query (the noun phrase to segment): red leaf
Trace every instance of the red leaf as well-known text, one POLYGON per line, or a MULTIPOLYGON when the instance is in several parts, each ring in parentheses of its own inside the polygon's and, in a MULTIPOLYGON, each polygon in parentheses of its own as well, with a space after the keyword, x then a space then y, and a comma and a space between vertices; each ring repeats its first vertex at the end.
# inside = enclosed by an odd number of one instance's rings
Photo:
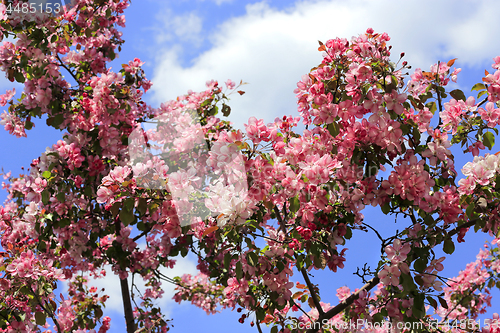
POLYGON ((318 51, 326 51, 326 47, 323 45, 321 45, 318 49, 318 51))
POLYGON ((203 232, 202 237, 203 237, 215 231, 220 228, 217 226, 213 226, 208 228, 203 232))
POLYGON ((454 66, 452 65, 456 62, 454 61, 458 58, 455 58, 447 62, 447 66, 449 67, 454 66))
POLYGON ((422 73, 426 79, 427 78, 428 80, 432 80, 435 79, 435 75, 436 75, 435 73, 423 71, 422 73))
POLYGON ((297 281, 296 287, 299 289, 306 289, 307 287, 307 286, 298 282, 297 281))
POLYGON ((246 92, 240 90, 238 91, 237 92, 241 95, 242 95, 246 92))

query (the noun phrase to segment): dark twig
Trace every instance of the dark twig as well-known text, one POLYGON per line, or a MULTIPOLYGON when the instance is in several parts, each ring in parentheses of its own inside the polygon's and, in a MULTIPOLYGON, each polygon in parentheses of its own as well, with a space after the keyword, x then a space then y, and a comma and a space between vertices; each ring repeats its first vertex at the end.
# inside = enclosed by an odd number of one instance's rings
POLYGON ((260 325, 259 320, 256 319, 256 326, 259 332, 259 333, 263 333, 261 328, 260 325))
POLYGON ((303 276, 307 286, 311 294, 314 304, 320 315, 320 316, 324 314, 324 312, 320 304, 320 302, 316 292, 309 278, 307 271, 303 268, 300 270, 303 276))
POLYGON ((358 291, 351 295, 336 306, 325 313, 319 315, 318 319, 312 324, 312 328, 307 331, 307 333, 314 333, 318 332, 328 320, 332 318, 350 306, 353 302, 359 298, 361 292, 370 290, 378 284, 380 280, 378 277, 374 277, 366 284, 360 289, 358 291))
POLYGON ((277 218, 280 225, 279 230, 283 231, 284 234, 286 234, 286 227, 285 222, 282 218, 280 214, 280 212, 277 206, 274 207, 274 211, 275 213, 277 218))

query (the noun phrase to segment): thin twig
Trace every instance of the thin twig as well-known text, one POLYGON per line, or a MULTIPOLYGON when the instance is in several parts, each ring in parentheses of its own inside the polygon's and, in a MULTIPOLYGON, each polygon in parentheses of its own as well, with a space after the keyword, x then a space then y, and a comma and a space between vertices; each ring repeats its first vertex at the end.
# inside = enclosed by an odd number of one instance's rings
POLYGON ((376 286, 380 281, 379 276, 373 278, 359 290, 344 300, 336 306, 325 313, 319 316, 317 320, 312 324, 312 328, 307 331, 307 333, 314 333, 318 332, 328 320, 332 318, 350 306, 353 302, 359 298, 361 292, 370 290, 376 286))
POLYGON ((309 290, 315 306, 318 311, 320 315, 320 316, 324 314, 324 312, 320 304, 320 301, 310 280, 307 272, 304 267, 300 270, 303 276, 309 290))
MULTIPOLYGON (((30 287, 32 286, 28 286, 37 300, 40 306, 50 317, 53 321, 59 333, 62 333, 61 327, 60 326, 57 320, 56 320, 54 312, 49 307, 45 308, 42 302, 37 293, 30 287)), ((49 305, 46 301, 46 305, 49 305)))
POLYGON ((293 304, 294 305, 303 313, 308 317, 311 322, 312 320, 312 319, 308 313, 303 309, 302 308, 299 304, 298 305, 292 297, 291 299, 290 299, 293 304))
POLYGON ((275 206, 274 209, 274 211, 279 222, 280 226, 278 230, 279 232, 279 230, 283 231, 284 234, 286 234, 286 226, 284 221, 281 217, 279 210, 277 206, 275 206))
POLYGON ((363 222, 362 225, 363 225, 369 228, 376 233, 377 236, 381 241, 384 246, 386 240, 384 240, 378 231, 369 225, 363 222))
POLYGON ((259 320, 256 319, 256 325, 259 332, 259 333, 263 333, 261 328, 260 325, 259 320))

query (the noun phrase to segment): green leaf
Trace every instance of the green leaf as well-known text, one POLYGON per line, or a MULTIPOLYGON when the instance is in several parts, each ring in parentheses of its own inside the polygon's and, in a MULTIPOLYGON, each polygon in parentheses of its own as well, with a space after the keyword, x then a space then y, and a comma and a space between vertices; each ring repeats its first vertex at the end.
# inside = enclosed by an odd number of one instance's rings
POLYGON ((20 83, 24 83, 25 82, 25 78, 23 73, 21 72, 16 72, 15 75, 15 80, 20 83))
POLYGON ((117 202, 113 204, 110 210, 112 213, 113 217, 116 217, 118 214, 119 210, 121 206, 121 202, 117 202))
POLYGON ((451 90, 450 94, 454 99, 459 100, 466 101, 466 98, 464 94, 461 90, 457 89, 456 89, 452 91, 451 90))
POLYGON ((443 308, 448 309, 448 305, 447 303, 442 297, 438 296, 438 300, 440 304, 443 308))
POLYGON ((224 259, 224 267, 227 269, 229 269, 229 267, 232 257, 230 253, 229 252, 225 254, 224 259))
POLYGON ((437 305, 437 301, 433 298, 429 296, 426 297, 427 300, 434 309, 437 309, 438 303, 437 305))
POLYGON ((491 150, 495 143, 495 138, 493 133, 491 132, 487 132, 483 134, 483 144, 491 150))
POLYGON ((58 114, 54 116, 52 121, 51 126, 55 128, 59 128, 59 126, 63 123, 64 119, 64 118, 63 114, 58 114))
POLYGON ((141 221, 142 222, 138 222, 137 225, 137 229, 141 231, 143 231, 147 230, 147 227, 145 223, 141 221))
POLYGON ((139 198, 138 203, 137 210, 138 210, 140 214, 144 215, 146 213, 147 209, 147 202, 145 198, 139 198))
POLYGON ((258 263, 258 256, 253 252, 248 252, 247 255, 247 261, 249 265, 255 267, 258 263))
POLYGON ((56 197, 58 200, 58 201, 62 203, 65 202, 65 193, 63 192, 61 192, 57 194, 56 197))
POLYGON ((51 172, 47 170, 42 173, 42 177, 46 178, 44 179, 49 179, 51 176, 51 172))
POLYGON ((372 321, 375 323, 383 323, 381 322, 385 320, 384 319, 383 315, 379 312, 372 316, 372 321))
POLYGON ((273 326, 271 329, 270 333, 278 333, 278 327, 277 326, 273 326))
POLYGON ((31 130, 33 126, 33 123, 31 121, 27 120, 25 123, 25 126, 24 126, 26 130, 31 130))
POLYGON ((339 130, 339 125, 336 123, 330 123, 332 124, 328 124, 327 128, 330 133, 333 136, 331 137, 335 137, 340 133, 339 130))
POLYGON ((135 199, 133 198, 127 198, 124 202, 123 207, 128 210, 132 211, 134 207, 135 203, 135 199))
POLYGON ((389 203, 385 203, 382 207, 381 205, 381 209, 383 213, 387 215, 390 211, 390 207, 389 203))
POLYGON ((159 207, 160 206, 156 203, 151 203, 149 206, 149 210, 150 214, 153 214, 159 207))
POLYGON ((282 272, 285 267, 285 266, 282 261, 278 261, 276 265, 277 269, 278 267, 279 272, 282 272))
POLYGON ((222 113, 225 117, 229 116, 229 115, 231 111, 231 109, 228 105, 224 104, 222 108, 222 113))
POLYGON ((352 237, 352 229, 348 227, 346 229, 346 234, 344 235, 345 239, 351 239, 352 237))
POLYGON ((36 324, 41 326, 45 325, 46 321, 46 317, 45 313, 41 312, 36 312, 35 315, 35 320, 36 324))
POLYGON ((289 202, 290 203, 289 207, 290 211, 294 213, 297 212, 300 207, 300 203, 298 198, 297 196, 292 198, 291 198, 289 202))
POLYGON ((42 199, 42 203, 45 205, 49 204, 50 194, 48 190, 43 190, 45 191, 42 191, 41 195, 42 199))
POLYGON ((47 245, 45 241, 39 241, 38 244, 37 248, 39 248, 37 249, 43 252, 45 252, 47 248, 47 245))
POLYGON ((94 311, 96 318, 99 319, 102 317, 103 313, 102 309, 99 307, 100 308, 96 308, 94 311))
POLYGON ((424 219, 424 223, 429 226, 433 225, 435 222, 435 221, 431 215, 426 215, 424 219))
POLYGON ((296 259, 296 266, 298 270, 299 268, 299 270, 303 268, 304 263, 303 262, 304 259, 302 255, 298 255, 296 259))
POLYGON ((477 90, 481 90, 486 89, 486 86, 482 83, 476 83, 471 89, 471 91, 477 90))
POLYGON ((447 238, 444 242, 443 247, 443 251, 447 254, 452 254, 454 252, 455 248, 454 242, 449 238, 447 238))
POLYGON ((113 49, 110 47, 108 51, 108 56, 110 60, 114 60, 116 57, 116 55, 113 49))
POLYGON ((415 290, 416 290, 416 285, 415 285, 411 276, 403 273, 400 277, 402 286, 403 286, 404 290, 404 291, 409 292, 415 290))
POLYGON ((418 258, 414 263, 414 268, 417 272, 422 273, 425 269, 427 267, 426 262, 427 261, 422 258, 418 258))
POLYGON ((205 107, 209 105, 210 103, 211 105, 212 99, 208 99, 204 101, 200 106, 201 107, 205 107))
POLYGON ((239 260, 236 264, 236 276, 238 280, 241 280, 243 275, 242 268, 241 260, 240 262, 239 260))
POLYGON ((123 208, 120 213, 119 216, 120 219, 122 223, 126 226, 135 221, 135 217, 132 210, 126 209, 123 208))
POLYGON ((434 102, 430 102, 425 105, 429 110, 433 115, 437 109, 436 103, 434 102))
POLYGON ((473 218, 472 217, 474 213, 475 207, 475 202, 471 202, 467 208, 466 210, 466 214, 469 218, 473 218))
POLYGON ((479 98, 485 94, 489 93, 488 92, 487 90, 483 90, 479 92, 477 96, 477 98, 479 98))
POLYGON ((256 318, 259 322, 260 321, 264 320, 266 313, 266 312, 262 307, 258 307, 256 310, 256 318))
POLYGON ((418 294, 413 297, 414 301, 413 305, 412 310, 414 316, 421 317, 425 315, 425 307, 424 302, 425 296, 422 294, 418 294))

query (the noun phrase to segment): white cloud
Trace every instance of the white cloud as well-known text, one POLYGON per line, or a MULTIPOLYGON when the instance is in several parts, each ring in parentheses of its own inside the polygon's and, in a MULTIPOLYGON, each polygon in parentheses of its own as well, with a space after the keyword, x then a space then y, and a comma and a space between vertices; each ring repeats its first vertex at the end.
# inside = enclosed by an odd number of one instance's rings
POLYGON ((175 15, 171 10, 165 9, 160 12, 155 18, 162 23, 160 27, 156 28, 155 38, 157 43, 163 43, 167 41, 178 41, 200 43, 202 39, 200 35, 202 31, 202 26, 203 22, 202 18, 195 14, 194 12, 186 13, 182 15, 175 15))
MULTIPOLYGON (((220 6, 222 4, 227 3, 231 3, 234 1, 232 0, 209 0, 215 3, 216 5, 220 6)), ((206 0, 198 0, 202 2, 206 0)))
MULTIPOLYGON (((105 267, 106 275, 104 278, 96 279, 89 279, 88 285, 97 287, 99 291, 103 288, 105 289, 104 294, 109 296, 109 297, 105 304, 107 310, 123 313, 123 307, 120 280, 118 276, 114 274, 109 265, 105 267)), ((185 274, 189 274, 194 275, 198 274, 195 262, 188 257, 182 258, 176 258, 177 262, 173 269, 161 268, 160 272, 164 275, 171 278, 185 274)), ((163 297, 157 303, 161 308, 163 314, 167 317, 169 317, 169 313, 172 309, 174 305, 173 297, 175 285, 162 280, 162 288, 164 291, 163 297)), ((134 282, 140 291, 144 292, 146 288, 143 280, 139 275, 135 275, 134 282)), ((135 297, 137 303, 140 304, 140 299, 136 290, 134 288, 135 297)), ((68 289, 66 283, 63 284, 63 293, 67 294, 68 289)), ((132 282, 131 275, 129 274, 128 282, 130 287, 132 282)))
POLYGON ((233 113, 230 118, 239 128, 251 115, 269 122, 284 114, 297 114, 293 90, 300 77, 321 61, 321 54, 317 50, 317 41, 338 37, 350 38, 363 32, 370 26, 378 32, 387 32, 391 37, 394 59, 398 59, 400 52, 406 52, 405 58, 413 68, 427 68, 438 60, 444 61, 457 57, 457 66, 475 66, 491 60, 496 54, 495 32, 500 29, 500 21, 493 18, 500 9, 500 3, 492 1, 461 2, 451 1, 410 0, 398 3, 391 0, 372 1, 360 0, 344 1, 301 1, 286 10, 277 10, 262 2, 246 6, 246 15, 229 19, 221 24, 209 38, 213 46, 195 58, 189 67, 182 67, 181 62, 182 47, 159 51, 153 81, 154 101, 160 103, 186 93, 189 89, 202 90, 207 79, 217 79, 221 84, 229 78, 239 82, 240 79, 251 84, 244 87, 246 94, 242 96, 235 96, 231 102, 233 113))

